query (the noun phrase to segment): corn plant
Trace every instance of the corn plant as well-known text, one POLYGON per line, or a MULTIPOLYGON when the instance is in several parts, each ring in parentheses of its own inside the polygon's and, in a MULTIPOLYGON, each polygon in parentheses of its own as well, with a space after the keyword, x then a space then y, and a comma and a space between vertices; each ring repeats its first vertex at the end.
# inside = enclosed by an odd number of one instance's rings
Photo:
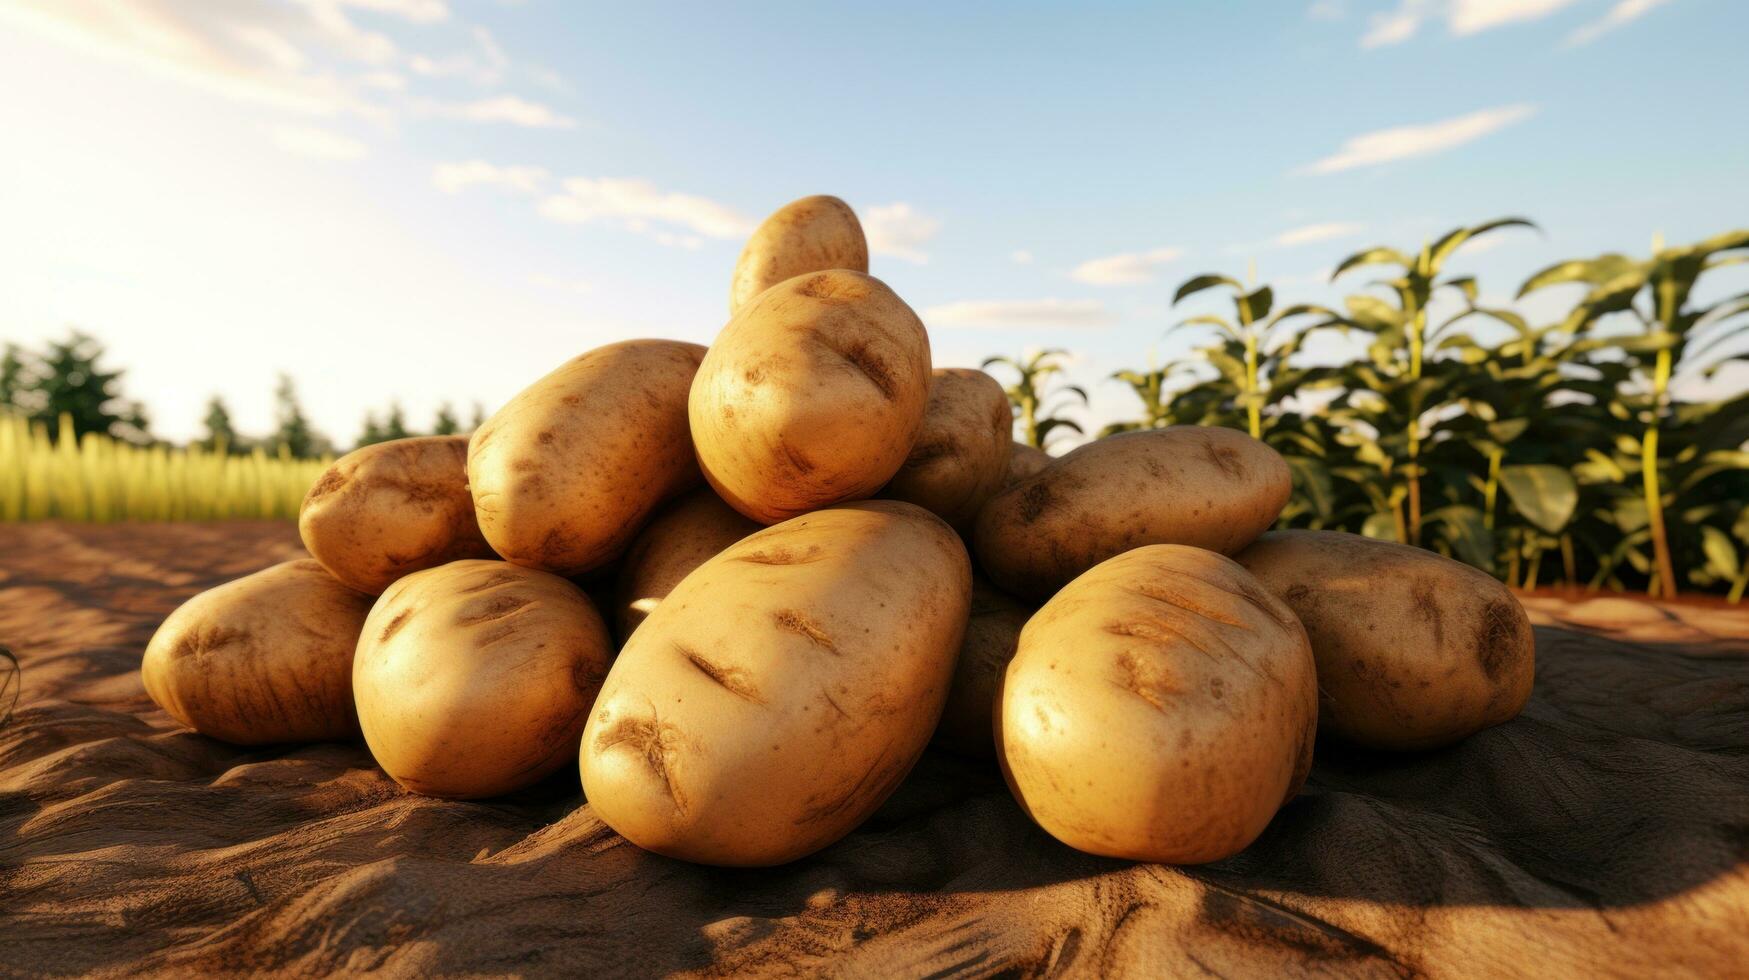
MULTIPOLYGON (((1632 385, 1623 385, 1611 409, 1639 427, 1637 465, 1643 492, 1645 527, 1653 551, 1648 593, 1675 596, 1679 583, 1666 519, 1667 487, 1661 472, 1667 461, 1661 445, 1672 411, 1670 388, 1672 380, 1685 371, 1703 375, 1742 355, 1718 357, 1741 323, 1739 316, 1749 310, 1749 293, 1714 304, 1692 304, 1695 283, 1706 271, 1741 259, 1728 253, 1749 247, 1749 231, 1732 231, 1683 248, 1665 248, 1655 242, 1652 256, 1641 261, 1617 254, 1559 263, 1532 276, 1521 286, 1519 297, 1556 284, 1579 283, 1590 287, 1564 323, 1571 332, 1593 332, 1604 318, 1618 315, 1638 322, 1640 332, 1608 340, 1633 369, 1632 385)), ((1686 446, 1684 462, 1703 456, 1714 465, 1741 467, 1728 447, 1686 446)))
POLYGON ((1085 407, 1089 401, 1086 391, 1079 386, 1066 384, 1051 388, 1050 379, 1064 370, 1067 352, 1059 349, 1047 349, 1017 358, 998 356, 987 358, 981 366, 986 370, 994 366, 1006 367, 1016 372, 1017 380, 1004 388, 1020 426, 1021 440, 1034 448, 1047 449, 1052 434, 1061 428, 1079 434, 1083 431, 1078 423, 1060 415, 1061 411, 1076 399, 1085 407))

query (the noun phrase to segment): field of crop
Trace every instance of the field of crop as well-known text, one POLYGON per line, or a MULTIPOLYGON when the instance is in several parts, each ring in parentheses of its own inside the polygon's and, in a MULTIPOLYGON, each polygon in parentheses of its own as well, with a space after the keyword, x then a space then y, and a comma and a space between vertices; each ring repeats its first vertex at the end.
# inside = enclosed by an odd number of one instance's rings
POLYGON ((138 446, 97 433, 75 434, 69 419, 63 418, 55 440, 44 427, 10 415, 0 415, 0 520, 13 521, 55 518, 80 522, 209 520, 243 518, 295 518, 306 491, 332 459, 294 459, 285 454, 271 456, 259 448, 244 456, 199 447, 138 446))

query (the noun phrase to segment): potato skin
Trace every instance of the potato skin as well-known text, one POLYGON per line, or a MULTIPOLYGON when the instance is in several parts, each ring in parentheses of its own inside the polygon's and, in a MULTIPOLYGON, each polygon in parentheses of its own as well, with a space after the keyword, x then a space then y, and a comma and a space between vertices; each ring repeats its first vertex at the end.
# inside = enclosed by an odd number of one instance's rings
POLYGON ((911 309, 881 281, 857 272, 832 270, 793 278, 772 287, 740 310, 720 332, 693 381, 689 404, 692 435, 706 480, 728 504, 754 520, 771 525, 805 512, 873 495, 900 469, 921 429, 930 385, 930 355, 926 330, 911 309))
POLYGON ((731 315, 770 286, 799 275, 832 269, 844 269, 867 274, 870 265, 866 237, 851 206, 835 196, 815 195, 791 202, 769 216, 752 234, 737 261, 732 278, 730 298, 731 315))
POLYGON ((868 501, 811 513, 746 537, 696 569, 650 614, 616 660, 585 730, 580 762, 585 793, 597 816, 640 847, 684 860, 726 866, 769 866, 794 860, 837 841, 872 813, 898 785, 923 751, 943 707, 967 615, 971 589, 969 560, 956 534, 928 511, 899 501, 868 501))
POLYGON ((882 493, 883 497, 911 502, 934 512, 956 528, 967 528, 987 500, 1001 488, 1009 466, 1012 420, 1011 407, 999 383, 981 370, 934 369, 923 425, 909 455, 882 493))
POLYGON ((1083 571, 1112 556, 1145 544, 1184 544, 1232 555, 1273 524, 1289 497, 1292 481, 1287 465, 1274 450, 1236 430, 1217 427, 1179 426, 1111 436, 1080 447, 992 498, 979 515, 974 530, 975 551, 981 566, 999 588, 1024 598, 1044 599, 1083 571))
POLYGON ((177 721, 208 736, 241 746, 354 738, 359 732, 351 685, 353 655, 372 597, 344 586, 313 560, 303 559, 276 565, 193 596, 164 620, 148 644, 141 665, 142 682, 151 698, 177 721))
POLYGON ((1236 563, 1210 551, 1175 545, 1149 545, 1104 561, 1063 588, 1028 623, 1001 686, 999 760, 1015 797, 1041 827, 1069 846, 1098 855, 1175 864, 1200 864, 1236 854, 1259 836, 1280 807, 1297 793, 1309 771, 1318 718, 1315 667, 1304 631, 1289 609, 1236 563))
POLYGON ((508 562, 566 575, 582 574, 615 560, 657 505, 697 484, 699 477, 685 414, 688 391, 705 349, 699 345, 666 340, 633 340, 600 347, 570 361, 515 396, 474 434, 469 447, 468 476, 480 529, 492 548, 508 562))
POLYGON ((461 799, 494 796, 527 786, 562 767, 577 751, 581 731, 609 665, 613 649, 602 619, 582 591, 558 576, 497 561, 465 560, 408 575, 383 594, 371 610, 358 645, 352 676, 365 743, 383 770, 405 789, 425 795, 461 799))
POLYGON ((1236 558, 1292 609, 1306 627, 1317 663, 1321 697, 1321 723, 1325 730, 1361 745, 1389 750, 1422 750, 1447 745, 1483 729, 1515 718, 1530 696, 1535 676, 1534 636, 1526 613, 1508 589, 1486 573, 1426 550, 1343 532, 1293 530, 1268 532, 1236 558))
POLYGON ((648 524, 634 541, 622 564, 613 609, 617 637, 623 643, 678 583, 700 565, 734 543, 764 527, 727 506, 710 488, 700 488, 674 502, 648 524))
POLYGON ((477 524, 466 472, 468 436, 436 436, 401 439, 359 448, 337 460, 312 486, 299 511, 299 532, 306 549, 334 577, 349 587, 375 596, 407 573, 461 559, 494 557, 477 524))
POLYGON ((1048 453, 1024 443, 1012 441, 1007 469, 1002 486, 1005 489, 1040 471, 1054 461, 1048 453))
POLYGON ((997 590, 981 576, 975 576, 969 617, 949 693, 934 739, 935 744, 967 757, 989 759, 995 753, 996 693, 1002 676, 1015 653, 1021 631, 1036 609, 997 590))

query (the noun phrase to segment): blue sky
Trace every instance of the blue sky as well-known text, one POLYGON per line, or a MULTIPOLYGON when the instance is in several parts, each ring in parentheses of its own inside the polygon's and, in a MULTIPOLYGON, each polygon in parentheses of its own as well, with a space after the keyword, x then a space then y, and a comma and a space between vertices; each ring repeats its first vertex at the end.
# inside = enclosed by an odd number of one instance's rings
MULTIPOLYGON (((75 324, 104 337, 163 436, 195 436, 206 397, 223 393, 244 430, 268 428, 273 374, 290 371, 320 427, 347 443, 367 411, 399 398, 417 425, 444 399, 493 407, 569 356, 624 336, 671 336, 707 342, 724 321, 730 270, 748 228, 772 209, 806 193, 835 193, 858 207, 876 250, 872 268, 925 316, 940 366, 1047 345, 1075 350, 1074 378, 1094 390, 1093 423, 1126 416, 1134 403, 1108 373, 1169 355, 1184 340, 1163 340, 1172 288, 1199 271, 1256 272, 1285 300, 1333 300, 1323 278, 1339 257, 1376 242, 1411 248, 1455 225, 1511 213, 1534 217, 1546 234, 1508 232, 1455 263, 1499 303, 1547 261, 1608 250, 1646 251, 1655 232, 1677 243, 1749 224, 1749 82, 1740 66, 1749 6, 1721 0, 1330 0, 1260 3, 633 5, 447 0, 0 0, 0 216, 0 338, 33 342, 75 324)), ((1554 295, 1528 312, 1548 316, 1568 297, 1554 295)), ((1721 276, 1709 293, 1746 288, 1721 276)))

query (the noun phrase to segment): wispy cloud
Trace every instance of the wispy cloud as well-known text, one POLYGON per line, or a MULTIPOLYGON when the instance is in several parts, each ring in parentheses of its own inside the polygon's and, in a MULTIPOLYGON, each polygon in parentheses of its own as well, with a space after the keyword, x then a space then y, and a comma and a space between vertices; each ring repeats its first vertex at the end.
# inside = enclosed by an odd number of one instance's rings
POLYGON ((1034 255, 1030 250, 1022 249, 1018 249, 1010 252, 1010 258, 1013 263, 1021 265, 1027 265, 1033 263, 1034 259, 1034 255))
POLYGON ((367 146, 355 139, 320 128, 304 125, 275 125, 268 128, 268 133, 275 144, 292 153, 318 159, 334 161, 347 161, 361 158, 368 154, 367 146))
POLYGON ((871 251, 921 264, 928 262, 928 254, 922 249, 939 231, 942 222, 917 211, 908 203, 900 202, 888 205, 872 206, 864 210, 860 220, 871 251))
POLYGON ((513 192, 529 194, 538 191, 548 178, 548 171, 538 166, 498 165, 480 160, 462 162, 440 163, 433 170, 433 184, 440 190, 453 194, 475 186, 493 187, 513 192))
POLYGON ((1160 247, 1141 252, 1119 254, 1085 261, 1071 271, 1070 276, 1077 281, 1095 285, 1121 285, 1153 281, 1161 268, 1182 256, 1183 250, 1172 247, 1160 247))
POLYGON ((703 238, 736 239, 751 233, 757 223, 732 209, 701 196, 661 190, 647 180, 635 178, 601 178, 573 177, 562 182, 562 193, 547 196, 538 207, 540 215, 561 223, 585 224, 599 222, 615 225, 652 238, 661 243, 686 248, 698 248, 703 238))
POLYGON ((1272 245, 1284 248, 1354 236, 1364 229, 1364 225, 1353 222, 1324 222, 1297 227, 1280 233, 1270 240, 1272 245))
POLYGON ((1306 18, 1313 20, 1335 21, 1343 19, 1347 13, 1347 6, 1345 0, 1316 0, 1306 9, 1306 18))
POLYGON ((1575 30, 1564 40, 1564 46, 1572 47, 1588 44, 1604 34, 1631 23, 1657 8, 1665 5, 1670 0, 1619 0, 1604 16, 1575 30))
POLYGON ((961 301, 926 308, 921 317, 931 326, 946 326, 984 328, 1025 327, 1104 326, 1117 318, 1097 300, 1069 300, 1047 298, 1030 300, 999 300, 961 301))
POLYGON ((530 128, 573 128, 576 124, 574 120, 543 104, 537 103, 512 95, 505 95, 436 107, 440 113, 469 121, 488 123, 504 123, 530 128))
POLYGON ((1435 154, 1466 144, 1502 128, 1524 121, 1535 113, 1537 107, 1527 104, 1517 104, 1486 109, 1431 123, 1396 127, 1371 132, 1346 140, 1338 152, 1300 169, 1298 173, 1329 174, 1359 167, 1374 166, 1399 160, 1435 154))
POLYGON ((1571 5, 1578 0, 1400 0, 1395 8, 1372 15, 1368 21, 1368 29, 1359 42, 1363 48, 1371 48, 1398 44, 1412 37, 1428 22, 1443 18, 1451 35, 1462 37, 1514 23, 1540 19, 1571 5))

